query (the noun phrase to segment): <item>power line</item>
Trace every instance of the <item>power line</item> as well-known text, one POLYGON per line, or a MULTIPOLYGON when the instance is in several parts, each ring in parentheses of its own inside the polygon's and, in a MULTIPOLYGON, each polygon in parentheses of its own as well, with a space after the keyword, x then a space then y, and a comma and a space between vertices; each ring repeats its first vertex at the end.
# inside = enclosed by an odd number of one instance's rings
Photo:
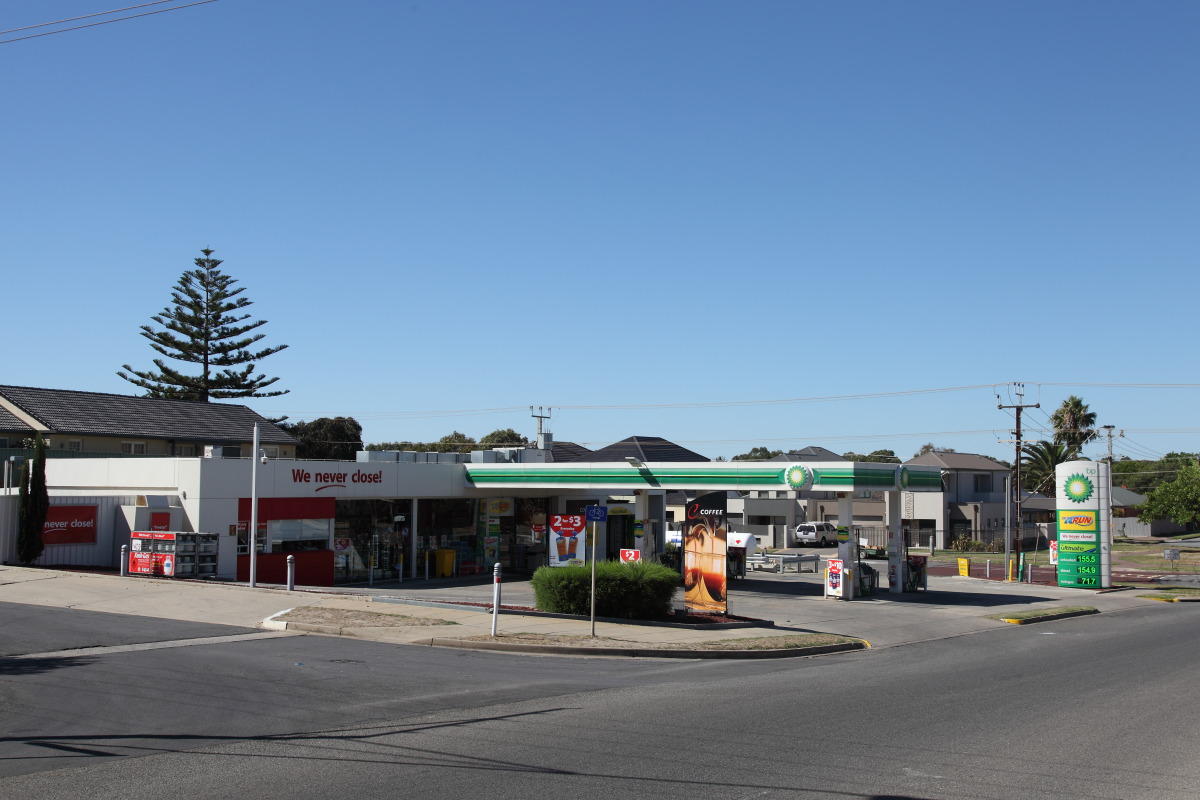
POLYGON ((985 389, 994 389, 994 384, 979 385, 918 390, 913 390, 844 395, 764 400, 722 401, 691 403, 638 404, 574 405, 558 404, 557 408, 575 410, 599 410, 672 409, 732 407, 801 404, 923 395, 985 389))
POLYGON ((125 11, 140 8, 172 2, 176 2, 179 0, 153 0, 153 2, 144 3, 137 5, 131 6, 69 18, 11 29, 5 30, 0 30, 1 35, 71 22, 125 11))
MULTIPOLYGON (((96 22, 4 40, 0 40, 0 44, 5 44, 103 25, 187 8, 214 2, 218 0, 198 0, 187 4, 96 22)), ((126 10, 154 5, 172 0, 158 0, 158 2, 147 3, 126 8, 86 15, 79 17, 18 28, 7 31, 0 31, 0 35, 83 19, 115 13, 126 10)))

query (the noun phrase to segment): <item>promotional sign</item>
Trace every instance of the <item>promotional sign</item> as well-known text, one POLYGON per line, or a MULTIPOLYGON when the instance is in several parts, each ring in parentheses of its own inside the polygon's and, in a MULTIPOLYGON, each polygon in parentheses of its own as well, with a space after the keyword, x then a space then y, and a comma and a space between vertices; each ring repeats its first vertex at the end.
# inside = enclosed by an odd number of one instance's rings
POLYGON ((641 551, 636 549, 620 549, 620 558, 623 563, 641 562, 641 551))
POLYGON ((168 531, 171 527, 171 517, 170 512, 152 512, 150 515, 150 531, 168 531))
POLYGON ((827 596, 839 597, 843 596, 844 579, 843 572, 843 561, 840 559, 829 559, 827 563, 825 592, 827 596))
POLYGON ((487 502, 487 514, 491 516, 513 516, 515 505, 513 498, 489 498, 487 502))
POLYGON ((136 531, 131 534, 128 570, 130 574, 153 575, 170 577, 175 575, 176 534, 172 532, 147 531, 143 532, 136 531))
POLYGON ((727 574, 726 570, 727 548, 727 493, 713 492, 696 498, 687 505, 683 526, 684 562, 683 580, 685 591, 685 606, 689 609, 727 613, 727 574))
POLYGON ((97 505, 50 505, 42 531, 42 542, 47 545, 62 544, 96 544, 96 531, 97 505))
POLYGON ((1108 536, 1109 528, 1108 465, 1102 462, 1084 461, 1073 461, 1057 465, 1055 474, 1056 494, 1057 568, 1058 586, 1078 588, 1108 588, 1111 584, 1111 572, 1108 536))
POLYGON ((585 525, 585 517, 579 514, 571 515, 551 514, 549 518, 549 529, 550 533, 549 566, 582 565, 586 563, 586 555, 580 541, 585 525))

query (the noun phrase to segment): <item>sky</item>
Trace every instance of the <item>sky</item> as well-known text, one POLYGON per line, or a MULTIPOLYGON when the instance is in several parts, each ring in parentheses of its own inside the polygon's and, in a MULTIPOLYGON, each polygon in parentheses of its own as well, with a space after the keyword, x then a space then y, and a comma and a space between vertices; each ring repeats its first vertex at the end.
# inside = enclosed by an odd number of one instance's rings
MULTIPOLYGON (((455 430, 476 438, 503 427, 534 437, 537 410, 555 439, 597 448, 632 435, 665 437, 711 458, 817 444, 839 453, 890 449, 906 460, 925 443, 1012 460, 1016 405, 1023 404, 1023 439, 1049 438, 1049 415, 1069 395, 1079 395, 1114 433, 1113 453, 1140 459, 1200 449, 1195 306, 1200 207, 1199 5, 1194 2, 883 2, 442 0, 438 1, 176 0, 50 26, 28 27, 120 8, 110 0, 10 0, 0 7, 2 88, 0 219, 5 265, 0 384, 130 394, 142 391, 115 374, 125 365, 148 370, 155 355, 141 333, 206 246, 244 290, 265 345, 289 346, 257 364, 287 395, 241 401, 268 417, 354 416, 367 442, 432 441, 455 430), (26 37, 138 14, 148 15, 34 38, 26 37)), ((1104 455, 1104 439, 1084 454, 1104 455)))

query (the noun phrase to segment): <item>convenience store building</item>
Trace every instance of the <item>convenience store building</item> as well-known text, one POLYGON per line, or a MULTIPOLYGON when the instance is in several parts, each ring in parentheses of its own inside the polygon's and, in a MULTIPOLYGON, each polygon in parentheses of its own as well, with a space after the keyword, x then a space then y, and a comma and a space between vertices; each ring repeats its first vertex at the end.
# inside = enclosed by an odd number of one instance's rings
MULTIPOLYGON (((365 581, 373 559, 375 580, 424 577, 428 557, 437 550, 453 550, 456 573, 482 572, 499 562, 506 571, 529 572, 546 563, 549 515, 581 513, 586 505, 607 505, 609 521, 598 526, 597 551, 599 558, 616 558, 620 549, 635 548, 652 555, 664 551, 667 490, 719 491, 824 490, 837 492, 848 520, 853 496, 864 491, 883 491, 888 500, 888 524, 898 530, 904 511, 903 494, 941 490, 940 469, 856 462, 790 464, 781 462, 638 462, 504 463, 490 450, 472 462, 438 461, 439 454, 410 454, 413 460, 340 462, 230 458, 50 459, 46 468, 54 518, 76 520, 81 534, 48 544, 38 564, 115 568, 132 531, 153 529, 218 533, 220 541, 215 577, 246 580, 249 568, 252 468, 258 504, 257 580, 266 583, 283 582, 287 555, 295 556, 299 585, 325 585, 365 581)), ((15 497, 0 516, 0 559, 15 564, 15 497)))

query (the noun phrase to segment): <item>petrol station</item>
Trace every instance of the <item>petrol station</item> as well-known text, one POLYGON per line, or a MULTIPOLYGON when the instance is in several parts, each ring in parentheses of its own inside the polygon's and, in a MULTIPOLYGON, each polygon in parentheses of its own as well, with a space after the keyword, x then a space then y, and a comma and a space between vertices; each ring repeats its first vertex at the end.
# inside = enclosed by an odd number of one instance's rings
MULTIPOLYGON (((247 580, 252 546, 261 582, 282 583, 287 557, 292 555, 299 584, 315 585, 467 575, 491 570, 495 563, 518 574, 564 563, 550 517, 581 514, 588 505, 605 507, 607 520, 596 527, 596 557, 604 560, 634 550, 641 556, 662 556, 667 550, 666 492, 825 491, 838 498, 838 520, 852 519, 852 499, 867 490, 886 496, 889 590, 900 591, 912 584, 902 529, 905 493, 940 491, 938 468, 861 462, 639 462, 499 463, 493 459, 465 462, 403 460, 382 461, 372 452, 356 462, 223 458, 67 459, 49 461, 46 476, 56 517, 87 518, 87 535, 48 545, 41 564, 115 566, 137 531, 201 532, 216 535, 196 571, 204 577, 247 580), (250 531, 251 516, 257 516, 254 535, 250 531)), ((857 547, 849 530, 843 530, 829 595, 849 599, 859 594, 857 547)))

